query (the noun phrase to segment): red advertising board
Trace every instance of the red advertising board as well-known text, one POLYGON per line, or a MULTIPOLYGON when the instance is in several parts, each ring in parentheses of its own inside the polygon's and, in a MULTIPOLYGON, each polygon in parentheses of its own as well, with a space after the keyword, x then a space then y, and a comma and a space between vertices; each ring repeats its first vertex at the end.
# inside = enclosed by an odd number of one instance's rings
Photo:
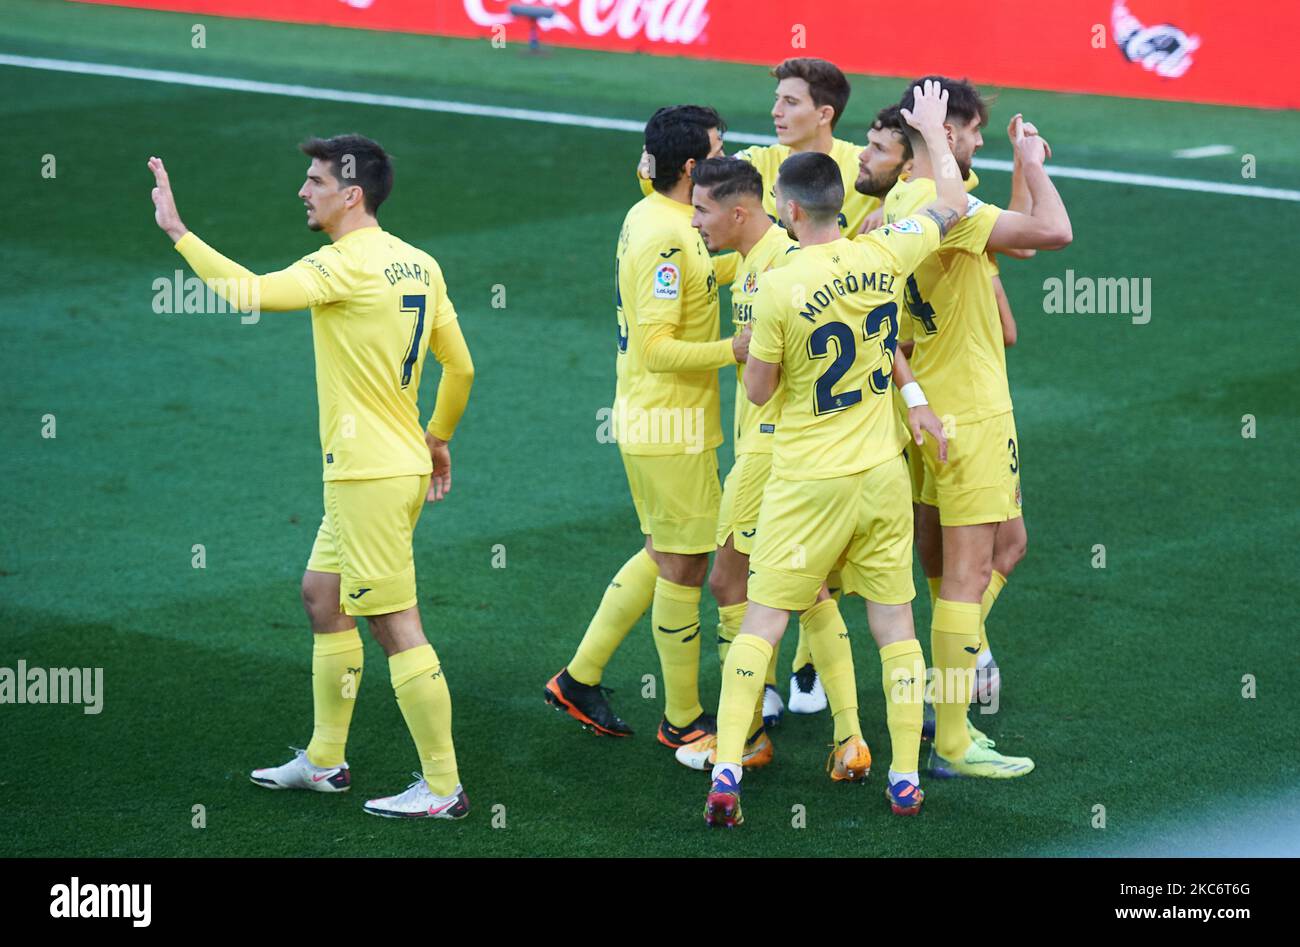
MULTIPOLYGON (((1300 4, 1290 0, 1253 4, 1222 0, 945 0, 887 5, 851 0, 521 0, 552 12, 539 26, 543 42, 556 45, 767 64, 795 55, 821 56, 854 73, 901 76, 941 72, 992 85, 1275 108, 1300 108, 1300 84, 1290 71, 1286 47, 1300 34, 1300 4)), ((510 14, 511 0, 81 0, 87 2, 228 16, 522 42, 529 38, 529 20, 510 14)))

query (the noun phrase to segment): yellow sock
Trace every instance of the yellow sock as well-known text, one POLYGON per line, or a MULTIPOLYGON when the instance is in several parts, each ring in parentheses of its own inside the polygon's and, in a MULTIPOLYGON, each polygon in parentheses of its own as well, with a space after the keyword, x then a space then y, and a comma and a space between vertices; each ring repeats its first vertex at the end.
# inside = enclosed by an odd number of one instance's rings
POLYGON ((330 767, 341 765, 345 759, 344 753, 351 718, 363 668, 363 647, 357 628, 346 631, 313 635, 312 680, 314 715, 313 735, 307 749, 308 761, 317 766, 330 767))
MULTIPOLYGON (((719 606, 720 623, 718 627, 718 650, 721 668, 725 668, 727 656, 731 644, 739 632, 747 606, 747 601, 732 606, 719 606)), ((763 728, 762 711, 762 691, 761 691, 748 733, 751 737, 763 728)), ((774 674, 774 661, 769 659, 769 672, 774 674)), ((773 656, 777 652, 773 648, 773 656)))
POLYGON ((939 592, 942 582, 942 576, 938 577, 927 577, 926 582, 929 589, 932 610, 939 597, 939 592))
POLYGON ((991 574, 990 581, 984 593, 981 604, 980 642, 981 651, 985 651, 989 648, 989 644, 985 625, 988 616, 999 595, 1005 586, 1007 581, 1006 577, 994 569, 991 574))
POLYGON ((918 641, 912 639, 891 643, 881 648, 882 684, 886 701, 887 725, 890 734, 892 753, 891 769, 896 773, 910 773, 919 771, 919 757, 923 716, 923 696, 925 681, 925 665, 923 653, 918 641))
POLYGON ((856 681, 851 646, 846 625, 835 601, 830 598, 805 611, 801 617, 801 628, 809 644, 810 656, 818 671, 834 721, 834 739, 839 743, 851 736, 861 736, 857 702, 856 681))
POLYGON ((697 587, 679 585, 661 577, 656 580, 652 608, 652 627, 662 670, 665 701, 665 717, 672 726, 681 727, 693 722, 703 711, 699 701, 698 686, 700 635, 699 604, 702 590, 697 587))
POLYGON ((746 728, 751 724, 756 701, 761 700, 763 688, 763 670, 771 655, 772 646, 762 638, 751 634, 740 634, 729 649, 727 663, 723 670, 723 680, 717 720, 718 728, 716 762, 741 765, 744 745, 751 734, 746 728))
POLYGON ((644 548, 623 565, 608 587, 568 668, 569 675, 580 683, 594 686, 600 683, 606 665, 627 634, 651 604, 659 567, 644 548))
POLYGON ((739 632, 747 606, 747 601, 738 604, 718 607, 720 622, 718 629, 718 650, 720 667, 725 667, 729 647, 739 632))
POLYGON ((932 624, 931 643, 935 674, 935 691, 934 706, 936 717, 935 749, 945 759, 957 759, 963 756, 970 743, 966 727, 966 719, 979 643, 980 604, 976 603, 955 602, 940 598, 936 603, 932 624))
POLYGON ((446 679, 432 646, 426 644, 389 656, 390 676, 399 707, 418 751, 423 775, 434 793, 441 796, 452 795, 459 781, 452 738, 451 701, 446 679))
POLYGON ((779 647, 774 647, 768 665, 765 680, 765 685, 777 686, 777 670, 779 662, 779 647))

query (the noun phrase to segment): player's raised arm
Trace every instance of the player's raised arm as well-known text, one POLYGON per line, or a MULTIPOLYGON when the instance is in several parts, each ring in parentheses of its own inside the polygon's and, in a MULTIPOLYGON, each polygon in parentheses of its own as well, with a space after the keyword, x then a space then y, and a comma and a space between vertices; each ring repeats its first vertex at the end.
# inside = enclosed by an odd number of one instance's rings
POLYGON ((1015 147, 1016 165, 1022 172, 1022 178, 1028 190, 1031 203, 1029 213, 1004 211, 993 225, 986 245, 989 250, 1003 253, 1020 249, 1047 250, 1061 249, 1072 241, 1072 227, 1065 205, 1045 169, 1044 162, 1050 154, 1050 147, 1039 134, 1029 134, 1025 128, 1033 128, 1022 123, 1015 130, 1015 147))
POLYGON ((921 135, 929 155, 936 187, 936 201, 920 211, 935 220, 942 237, 959 221, 967 206, 966 194, 960 170, 949 146, 944 122, 947 115, 948 92, 936 81, 927 79, 923 85, 913 89, 913 108, 900 110, 904 120, 921 135))
MULTIPOLYGON (((1015 149, 1016 143, 1021 134, 1028 135, 1037 135, 1037 129, 1032 123, 1024 122, 1022 114, 1017 112, 1010 121, 1008 127, 1008 137, 1012 145, 1014 158, 1011 182, 1011 197, 1006 209, 1013 212, 1023 214, 1031 214, 1033 203, 1032 196, 1024 179, 1024 172, 1019 154, 1015 149)), ((1038 252, 1034 249, 1015 249, 1003 251, 1006 256, 1017 259, 1027 259, 1032 257, 1038 252)), ((1051 147, 1044 141, 1046 157, 1051 158, 1051 147)))
POLYGON ((177 210, 167 171, 161 158, 151 157, 147 163, 155 178, 155 185, 152 191, 156 223, 174 242, 176 249, 200 278, 215 292, 241 311, 294 311, 308 308, 314 301, 300 279, 287 270, 260 276, 224 256, 206 244, 184 225, 177 210))

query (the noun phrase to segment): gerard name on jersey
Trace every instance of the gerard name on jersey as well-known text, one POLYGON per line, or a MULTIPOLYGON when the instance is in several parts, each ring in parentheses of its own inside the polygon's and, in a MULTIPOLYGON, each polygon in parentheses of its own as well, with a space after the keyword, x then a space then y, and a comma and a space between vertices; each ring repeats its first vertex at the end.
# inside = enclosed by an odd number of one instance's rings
POLYGON ((430 285, 430 272, 426 269, 422 269, 418 263, 409 264, 401 261, 394 261, 391 265, 385 268, 383 272, 391 286, 396 284, 399 279, 411 279, 421 282, 426 286, 430 285))

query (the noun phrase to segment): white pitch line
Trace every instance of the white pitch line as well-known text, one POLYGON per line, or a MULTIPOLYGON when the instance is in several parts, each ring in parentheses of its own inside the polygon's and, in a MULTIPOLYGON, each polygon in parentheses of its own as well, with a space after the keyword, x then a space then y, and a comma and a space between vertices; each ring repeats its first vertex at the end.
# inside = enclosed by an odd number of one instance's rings
MULTIPOLYGON (((558 112, 463 103, 455 101, 373 93, 133 67, 6 54, 0 52, 0 66, 129 79, 213 89, 396 108, 619 131, 642 134, 644 122, 558 112)), ((1300 202, 1299 190, 1052 165, 1050 171, 1052 177, 1198 192, 1300 202)), ((771 136, 728 131, 727 140, 748 144, 772 144, 776 139, 771 136)), ((982 170, 1012 171, 1012 161, 975 158, 973 165, 982 170)))
POLYGON ((1174 158, 1187 159, 1194 159, 1227 155, 1232 154, 1235 150, 1231 145, 1213 144, 1192 148, 1177 150, 1172 153, 1174 158))

